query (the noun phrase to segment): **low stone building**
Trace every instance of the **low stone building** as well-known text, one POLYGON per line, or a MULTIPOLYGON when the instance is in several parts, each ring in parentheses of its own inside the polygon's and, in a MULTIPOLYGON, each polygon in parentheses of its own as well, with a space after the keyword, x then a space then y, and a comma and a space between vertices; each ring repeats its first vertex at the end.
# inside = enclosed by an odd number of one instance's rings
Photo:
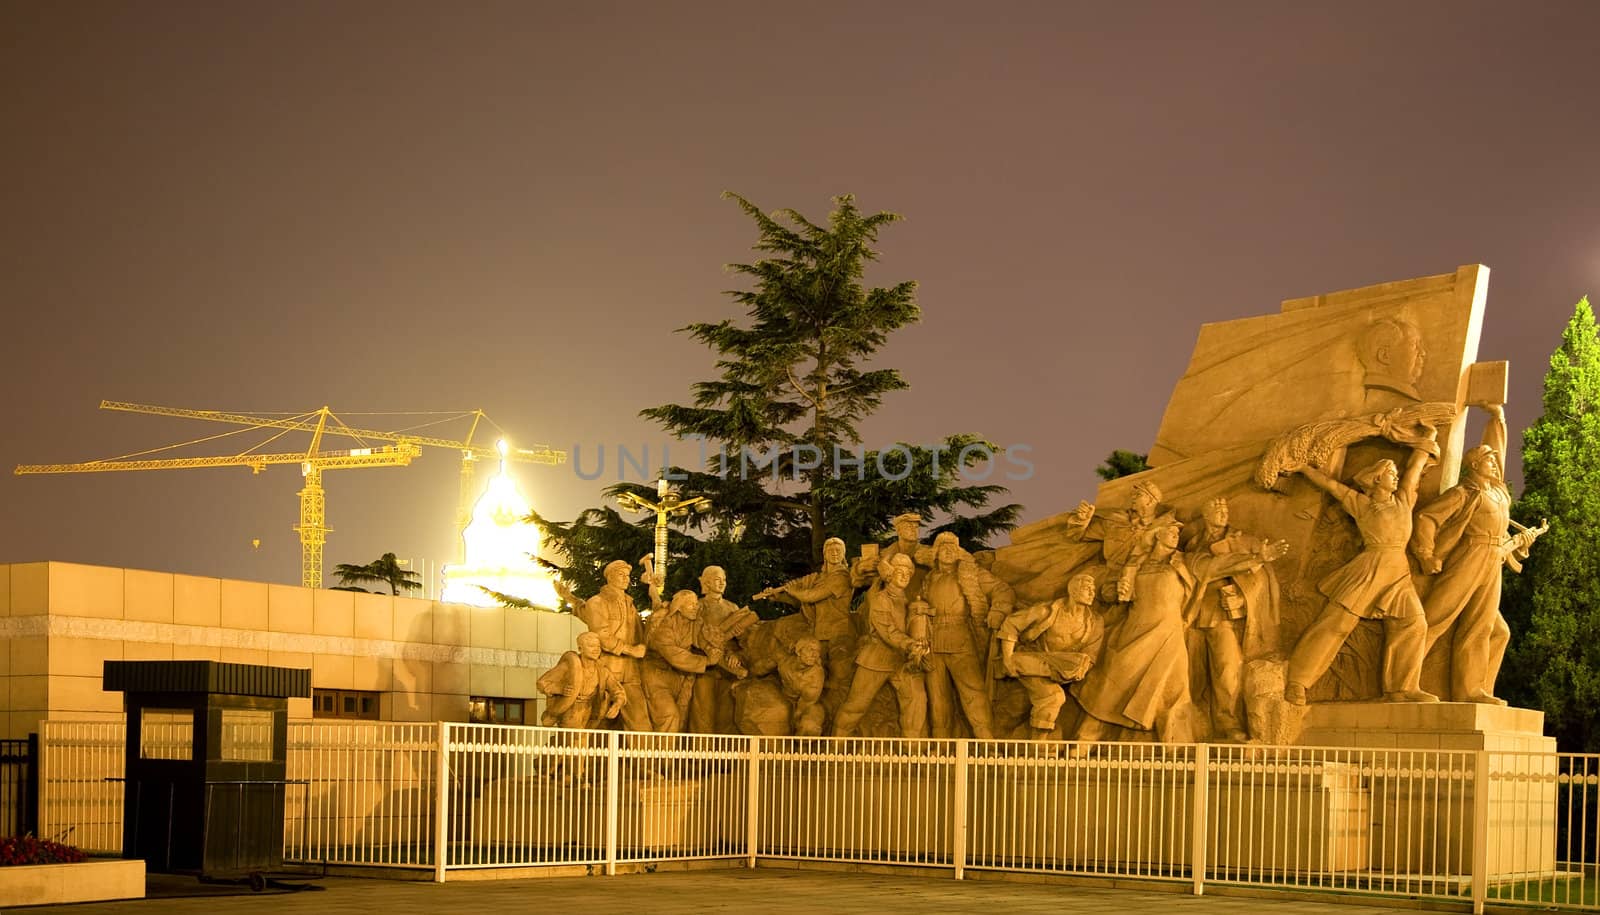
POLYGON ((422 599, 48 561, 0 565, 0 710, 0 737, 24 737, 45 718, 120 718, 123 697, 100 689, 104 660, 205 660, 311 668, 314 698, 290 700, 290 718, 344 718, 405 721, 485 721, 497 723, 538 723, 536 678, 573 645, 584 624, 569 614, 460 605, 422 599))

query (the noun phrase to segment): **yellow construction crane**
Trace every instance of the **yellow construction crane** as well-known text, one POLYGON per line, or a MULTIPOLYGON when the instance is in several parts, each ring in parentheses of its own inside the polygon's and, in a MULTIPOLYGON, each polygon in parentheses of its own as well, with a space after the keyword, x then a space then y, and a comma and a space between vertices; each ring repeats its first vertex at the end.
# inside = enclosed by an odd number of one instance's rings
MULTIPOLYGON (((403 466, 421 454, 421 446, 451 447, 462 452, 462 509, 458 511, 458 535, 470 519, 471 476, 476 460, 500 454, 494 447, 473 445, 471 439, 484 415, 482 411, 456 414, 456 418, 472 416, 472 426, 464 442, 398 432, 355 429, 346 425, 327 408, 290 417, 263 416, 106 401, 102 401, 102 409, 210 420, 247 427, 223 435, 262 429, 278 431, 268 442, 290 431, 311 431, 313 440, 305 452, 270 454, 249 452, 225 456, 136 460, 114 459, 68 464, 18 465, 15 474, 95 472, 237 466, 246 466, 258 473, 270 464, 300 463, 306 483, 300 493, 299 523, 295 527, 302 543, 302 583, 307 587, 322 587, 323 548, 326 538, 325 496, 321 483, 322 470, 362 467, 403 466), (320 451, 322 437, 328 434, 395 443, 381 447, 320 451)), ((565 461, 566 453, 544 448, 512 450, 508 459, 557 465, 565 461)), ((168 449, 210 440, 202 439, 172 446, 168 449)))
MULTIPOLYGON (((327 428, 328 433, 364 440, 403 442, 420 446, 456 449, 462 454, 455 536, 456 550, 463 550, 462 533, 470 522, 475 489, 473 482, 477 461, 484 459, 499 461, 502 456, 495 443, 475 444, 473 440, 479 425, 486 418, 482 409, 451 414, 429 425, 472 417, 466 437, 462 441, 419 435, 412 431, 380 431, 352 428, 335 419, 336 424, 327 428)), ((314 431, 318 424, 309 418, 312 414, 287 417, 199 410, 125 402, 101 401, 100 409, 203 420, 244 426, 292 431, 314 431)), ((531 448, 510 448, 505 458, 515 462, 559 465, 567 460, 567 453, 542 445, 531 448)), ((465 558, 458 553, 457 562, 465 558)))

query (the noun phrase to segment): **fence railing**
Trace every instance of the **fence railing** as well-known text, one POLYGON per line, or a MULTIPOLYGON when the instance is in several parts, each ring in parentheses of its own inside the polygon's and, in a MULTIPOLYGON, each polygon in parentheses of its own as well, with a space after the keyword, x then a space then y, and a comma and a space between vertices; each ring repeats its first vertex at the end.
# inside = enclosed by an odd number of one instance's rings
POLYGON ((440 748, 438 724, 298 721, 288 725, 284 853, 286 860, 397 867, 431 867, 433 863, 435 801, 440 748))
MULTIPOLYGON (((1369 896, 1425 898, 1480 910, 1488 903, 1577 909, 1600 907, 1600 755, 1122 743, 1088 745, 988 740, 753 737, 560 730, 517 726, 315 721, 290 724, 286 812, 284 854, 292 862, 430 869, 442 881, 451 870, 576 865, 614 873, 619 865, 696 859, 789 860, 900 865, 951 870, 959 878, 969 869, 1183 882, 1198 894, 1208 885, 1321 890, 1369 896)), ((40 829, 101 854, 121 851, 122 724, 53 721, 41 733, 40 829)))
POLYGON ((35 817, 37 794, 38 739, 36 734, 25 738, 0 740, 0 837, 22 835, 36 831, 35 817))
POLYGON ((95 855, 120 855, 123 845, 125 725, 122 721, 40 721, 38 834, 42 837, 62 841, 95 855))

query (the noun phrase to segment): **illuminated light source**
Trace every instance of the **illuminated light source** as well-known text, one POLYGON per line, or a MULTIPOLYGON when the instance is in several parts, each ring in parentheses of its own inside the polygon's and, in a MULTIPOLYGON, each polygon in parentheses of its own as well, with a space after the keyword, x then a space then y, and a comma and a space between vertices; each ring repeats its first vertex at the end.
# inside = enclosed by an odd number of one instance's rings
POLYGON ((540 607, 556 608, 560 605, 550 573, 536 563, 541 538, 537 526, 527 521, 532 506, 519 490, 507 469, 508 444, 502 439, 497 445, 501 455, 500 468, 474 506, 471 520, 463 532, 465 562, 458 565, 447 565, 442 572, 445 584, 440 599, 446 602, 492 607, 498 604, 482 588, 525 599, 540 607))
POLYGON ((663 468, 662 475, 656 482, 657 501, 652 501, 635 493, 623 492, 615 496, 618 503, 627 509, 644 512, 652 512, 656 515, 655 538, 652 573, 664 581, 667 569, 667 543, 668 519, 672 517, 682 518, 693 512, 708 512, 711 507, 710 498, 701 496, 684 499, 676 489, 672 488, 667 477, 667 469, 663 468))

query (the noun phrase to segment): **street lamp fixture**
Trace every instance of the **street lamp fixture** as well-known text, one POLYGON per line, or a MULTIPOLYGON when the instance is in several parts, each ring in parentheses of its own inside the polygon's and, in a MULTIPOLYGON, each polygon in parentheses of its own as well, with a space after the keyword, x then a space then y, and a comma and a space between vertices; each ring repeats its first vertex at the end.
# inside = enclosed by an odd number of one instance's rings
POLYGON ((626 492, 617 495, 616 500, 623 508, 643 512, 654 512, 656 516, 654 560, 654 571, 664 583, 667 569, 667 523, 669 518, 684 518, 692 512, 704 512, 710 509, 710 498, 701 496, 684 499, 678 490, 673 488, 664 476, 656 481, 657 498, 653 501, 636 493, 626 492))

